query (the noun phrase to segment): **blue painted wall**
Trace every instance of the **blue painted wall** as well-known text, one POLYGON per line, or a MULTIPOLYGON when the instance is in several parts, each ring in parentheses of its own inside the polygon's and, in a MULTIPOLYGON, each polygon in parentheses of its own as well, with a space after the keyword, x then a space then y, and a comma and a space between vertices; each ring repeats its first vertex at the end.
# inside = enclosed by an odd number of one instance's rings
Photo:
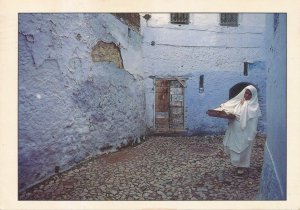
POLYGON ((267 139, 265 147, 265 152, 263 168, 260 187, 260 193, 259 197, 262 199, 273 200, 285 200, 286 198, 287 148, 287 78, 287 57, 286 53, 287 47, 286 45, 287 35, 286 31, 287 27, 286 23, 287 19, 286 14, 268 14, 266 19, 268 27, 267 28, 266 40, 267 58, 267 102, 266 106, 267 112, 267 139))
POLYGON ((202 14, 204 13, 192 13, 190 24, 182 25, 170 24, 170 15, 166 13, 151 14, 151 18, 147 21, 143 18, 141 18, 143 62, 143 67, 145 78, 146 110, 146 119, 147 127, 154 130, 154 111, 155 97, 153 77, 166 78, 182 77, 186 78, 185 99, 185 126, 188 135, 194 135, 212 133, 224 133, 227 127, 227 121, 223 119, 208 117, 205 111, 216 107, 228 100, 230 88, 241 82, 248 82, 256 85, 259 89, 259 101, 262 109, 263 115, 259 122, 259 131, 265 134, 266 122, 266 111, 265 107, 266 101, 265 86, 266 78, 264 39, 265 27, 265 14, 250 14, 245 13, 239 14, 239 18, 240 22, 238 27, 229 27, 219 26, 219 13, 202 14), (204 92, 199 93, 199 79, 200 75, 204 75, 204 92), (244 62, 249 62, 248 75, 244 77, 244 62))
POLYGON ((228 121, 224 119, 210 117, 205 113, 209 109, 215 108, 229 99, 229 89, 236 84, 242 82, 248 82, 253 84, 259 88, 259 100, 262 111, 262 116, 259 121, 258 130, 263 133, 265 132, 266 111, 265 106, 266 97, 265 90, 265 83, 266 77, 264 68, 258 66, 249 70, 248 76, 243 76, 243 68, 238 71, 228 72, 224 71, 202 72, 191 76, 187 81, 187 86, 185 92, 186 121, 188 130, 188 134, 193 135, 209 133, 223 133, 227 128, 228 121), (199 92, 199 79, 200 75, 204 75, 204 92, 199 92))
MULTIPOLYGON (((18 153, 19 190, 25 189, 47 178, 55 173, 55 168, 59 167, 61 171, 66 170, 89 157, 118 150, 122 146, 141 141, 145 134, 145 112, 143 74, 140 63, 141 57, 141 37, 139 33, 132 30, 128 35, 128 26, 123 23, 111 14, 29 14, 19 14, 19 87, 18 126, 19 130, 18 153), (104 61, 100 62, 94 62, 91 56, 94 46, 100 41, 116 43, 120 48, 124 68, 120 68, 113 62, 104 61)), ((116 51, 106 51, 108 55, 116 54, 116 51)))

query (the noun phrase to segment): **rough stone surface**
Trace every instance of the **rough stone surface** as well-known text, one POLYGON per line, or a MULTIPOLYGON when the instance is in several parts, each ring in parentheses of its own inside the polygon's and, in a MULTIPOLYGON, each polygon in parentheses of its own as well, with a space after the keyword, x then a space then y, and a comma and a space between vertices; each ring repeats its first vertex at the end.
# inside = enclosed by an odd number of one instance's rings
POLYGON ((52 175, 58 171, 63 171, 80 162, 88 157, 113 151, 126 145, 140 142, 145 134, 143 73, 140 65, 141 55, 141 36, 132 30, 128 36, 128 27, 114 16, 109 14, 90 14, 19 14, 19 117, 19 141, 18 145, 19 173, 19 190, 24 189, 52 175), (94 52, 99 52, 99 47, 93 48, 101 43, 110 43, 107 48, 101 48, 101 54, 106 50, 109 55, 113 49, 122 58, 122 62, 119 60, 94 62, 91 56, 94 52))
POLYGON ((115 43, 106 43, 102 41, 99 41, 92 49, 92 54, 91 52, 92 59, 94 62, 109 61, 114 62, 118 67, 119 68, 123 68, 123 63, 121 55, 120 50, 116 45, 115 43))
POLYGON ((166 137, 150 137, 144 142, 134 147, 128 147, 118 152, 104 155, 88 160, 81 164, 65 172, 58 174, 31 188, 19 194, 19 200, 127 200, 230 200, 255 200, 259 189, 259 183, 263 158, 263 150, 265 142, 265 137, 258 135, 254 147, 250 169, 243 176, 238 176, 234 167, 230 165, 229 157, 223 152, 222 143, 223 136, 166 137))
POLYGON ((239 27, 228 27, 220 26, 219 21, 219 14, 212 14, 194 13, 190 14, 190 23, 186 25, 170 24, 170 14, 165 13, 161 14, 153 13, 148 21, 141 17, 141 26, 143 38, 142 48, 143 50, 143 67, 146 79, 145 83, 147 104, 146 107, 146 120, 148 128, 153 128, 154 124, 154 108, 155 92, 153 75, 158 78, 173 77, 182 77, 187 79, 184 95, 185 114, 184 123, 185 127, 190 135, 209 133, 221 133, 226 130, 227 122, 207 116, 206 111, 216 107, 228 100, 230 88, 236 84, 242 82, 248 82, 256 85, 259 89, 259 100, 263 115, 259 122, 259 128, 260 132, 264 133, 266 128, 266 111, 265 107, 266 101, 265 85, 266 79, 264 38, 265 28, 265 14, 239 14, 239 27), (204 92, 199 92, 199 77, 204 74, 204 92), (244 76, 244 62, 249 62, 248 76, 244 76), (153 40, 155 45, 150 45, 153 40))

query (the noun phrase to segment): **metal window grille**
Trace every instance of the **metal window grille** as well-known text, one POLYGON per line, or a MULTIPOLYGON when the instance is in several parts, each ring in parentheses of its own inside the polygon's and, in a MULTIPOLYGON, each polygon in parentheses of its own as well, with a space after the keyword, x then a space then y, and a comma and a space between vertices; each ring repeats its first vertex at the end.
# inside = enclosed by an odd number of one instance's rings
POLYGON ((238 26, 238 14, 236 13, 221 13, 220 18, 220 25, 225 26, 238 26))
POLYGON ((171 13, 171 23, 174 24, 189 24, 189 13, 171 13))

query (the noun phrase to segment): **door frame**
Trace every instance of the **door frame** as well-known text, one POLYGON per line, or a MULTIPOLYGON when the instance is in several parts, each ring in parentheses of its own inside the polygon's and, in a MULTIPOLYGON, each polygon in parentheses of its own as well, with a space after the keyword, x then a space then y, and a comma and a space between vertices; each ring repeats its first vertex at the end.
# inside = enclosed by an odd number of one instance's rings
MULTIPOLYGON (((154 132, 158 133, 162 133, 162 131, 158 131, 156 128, 156 106, 156 81, 159 80, 163 80, 178 81, 183 87, 183 130, 178 131, 178 133, 181 132, 185 132, 189 129, 186 126, 186 111, 187 109, 185 100, 186 90, 187 85, 186 84, 187 80, 189 79, 186 77, 177 76, 169 77, 159 77, 153 76, 151 77, 153 80, 153 94, 154 92, 153 98, 154 96, 153 105, 153 124, 154 132), (186 83, 184 84, 183 86, 182 81, 186 83)), ((172 130, 168 131, 163 132, 165 133, 177 133, 176 131, 172 130)))

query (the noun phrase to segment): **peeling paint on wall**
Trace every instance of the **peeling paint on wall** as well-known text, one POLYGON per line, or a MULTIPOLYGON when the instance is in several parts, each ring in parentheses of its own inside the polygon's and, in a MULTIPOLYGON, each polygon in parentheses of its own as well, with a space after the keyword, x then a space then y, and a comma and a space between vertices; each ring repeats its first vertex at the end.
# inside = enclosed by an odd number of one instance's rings
POLYGON ((93 62, 98 62, 107 61, 115 63, 118 68, 124 68, 122 59, 120 49, 115 43, 111 42, 112 43, 108 43, 101 41, 99 41, 92 49, 91 55, 92 57, 93 62))
POLYGON ((130 31, 132 36, 128 39, 128 26, 111 14, 24 14, 20 13, 19 17, 18 58, 19 84, 18 97, 19 101, 18 108, 18 178, 19 190, 25 189, 45 179, 54 174, 66 170, 89 157, 115 151, 129 144, 139 143, 145 136, 145 122, 144 118, 145 102, 142 72, 140 64, 141 50, 141 36, 134 31, 130 31), (121 50, 115 43, 122 45, 121 50), (125 71, 120 71, 121 67, 125 71))

